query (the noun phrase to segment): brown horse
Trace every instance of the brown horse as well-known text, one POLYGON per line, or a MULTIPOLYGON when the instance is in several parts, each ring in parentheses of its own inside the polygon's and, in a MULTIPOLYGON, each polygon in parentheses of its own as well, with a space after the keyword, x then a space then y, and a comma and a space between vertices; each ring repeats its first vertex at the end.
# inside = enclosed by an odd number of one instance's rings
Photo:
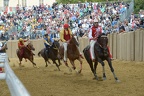
POLYGON ((24 51, 22 56, 21 53, 21 52, 18 48, 16 52, 20 62, 19 64, 21 68, 21 62, 23 58, 28 59, 31 63, 32 61, 33 67, 37 67, 36 64, 35 62, 34 64, 34 60, 32 50, 35 50, 35 48, 34 48, 32 43, 29 43, 25 46, 27 47, 24 47, 23 51, 24 51))
POLYGON ((108 44, 108 39, 106 35, 104 34, 102 34, 102 36, 101 34, 97 40, 97 42, 94 46, 94 54, 95 52, 96 62, 95 60, 94 65, 93 67, 93 62, 92 62, 90 53, 89 50, 90 52, 90 48, 89 44, 86 48, 84 48, 83 52, 86 59, 91 69, 91 71, 92 71, 94 75, 96 80, 98 80, 98 77, 96 73, 96 69, 99 61, 99 64, 100 62, 103 68, 103 80, 107 79, 106 78, 104 65, 105 65, 103 61, 106 60, 108 63, 112 73, 113 73, 113 75, 116 81, 119 82, 119 81, 116 75, 115 76, 114 68, 113 68, 111 60, 109 56, 107 44, 108 44))
POLYGON ((61 65, 60 60, 58 57, 59 47, 60 47, 59 40, 54 40, 54 42, 53 42, 51 47, 49 48, 49 52, 46 51, 46 48, 43 48, 39 53, 38 51, 38 56, 40 56, 41 55, 44 59, 46 64, 46 68, 48 66, 47 62, 50 63, 49 60, 50 58, 52 60, 54 64, 56 64, 57 67, 60 72, 60 68, 58 67, 61 65), (57 61, 58 59, 59 65, 56 63, 56 59, 57 61))
MULTIPOLYGON (((76 67, 74 63, 75 60, 78 60, 80 63, 80 71, 79 69, 78 73, 81 73, 82 69, 82 60, 81 60, 79 51, 77 47, 79 45, 77 41, 73 35, 72 36, 72 37, 69 42, 67 48, 67 57, 72 65, 74 70, 76 69, 76 67)), ((60 46, 59 51, 60 58, 63 59, 64 57, 64 46, 62 46, 64 45, 60 46)), ((67 62, 64 62, 67 67, 68 67, 70 71, 72 71, 70 67, 69 67, 67 62)))

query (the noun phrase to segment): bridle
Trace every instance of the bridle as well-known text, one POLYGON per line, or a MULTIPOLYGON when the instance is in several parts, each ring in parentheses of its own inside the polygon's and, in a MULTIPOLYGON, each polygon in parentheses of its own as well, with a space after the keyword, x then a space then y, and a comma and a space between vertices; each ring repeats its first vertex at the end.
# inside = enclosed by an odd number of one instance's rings
MULTIPOLYGON (((104 49, 102 45, 98 42, 96 43, 103 49, 104 49)), ((104 39, 108 37, 104 35, 103 35, 98 38, 104 37, 104 39)))

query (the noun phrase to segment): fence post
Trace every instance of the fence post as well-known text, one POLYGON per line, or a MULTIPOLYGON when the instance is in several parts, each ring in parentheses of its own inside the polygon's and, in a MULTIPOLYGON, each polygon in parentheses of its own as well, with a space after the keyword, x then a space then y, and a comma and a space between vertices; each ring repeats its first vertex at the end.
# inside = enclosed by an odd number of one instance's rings
POLYGON ((5 79, 11 94, 11 96, 30 96, 29 92, 28 92, 22 83, 14 73, 10 67, 8 63, 8 57, 6 53, 2 53, 1 55, 0 53, 0 61, 4 60, 4 66, 2 65, 0 65, 1 67, 5 67, 4 68, 5 73, 0 73, 0 79, 5 79))

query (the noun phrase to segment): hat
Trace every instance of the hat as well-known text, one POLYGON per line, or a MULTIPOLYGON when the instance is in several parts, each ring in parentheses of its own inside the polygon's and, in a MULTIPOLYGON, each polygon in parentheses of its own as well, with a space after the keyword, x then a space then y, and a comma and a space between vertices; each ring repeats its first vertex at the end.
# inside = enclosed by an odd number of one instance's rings
POLYGON ((64 24, 63 28, 64 27, 65 28, 69 28, 69 25, 68 24, 64 24))
POLYGON ((23 39, 21 38, 19 38, 19 41, 23 41, 23 39))
POLYGON ((94 19, 94 22, 98 22, 98 19, 94 19))

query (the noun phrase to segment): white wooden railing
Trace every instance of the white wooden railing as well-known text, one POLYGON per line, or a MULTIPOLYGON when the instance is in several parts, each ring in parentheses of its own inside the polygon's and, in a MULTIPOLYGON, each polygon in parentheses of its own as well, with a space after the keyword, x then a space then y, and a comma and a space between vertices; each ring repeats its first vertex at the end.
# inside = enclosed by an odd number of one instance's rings
POLYGON ((0 73, 0 80, 3 79, 5 79, 11 94, 11 96, 30 96, 29 92, 27 90, 22 83, 14 73, 12 69, 10 67, 8 61, 8 57, 6 53, 0 53, 0 67, 3 67, 4 68, 4 72, 2 73, 0 73))

